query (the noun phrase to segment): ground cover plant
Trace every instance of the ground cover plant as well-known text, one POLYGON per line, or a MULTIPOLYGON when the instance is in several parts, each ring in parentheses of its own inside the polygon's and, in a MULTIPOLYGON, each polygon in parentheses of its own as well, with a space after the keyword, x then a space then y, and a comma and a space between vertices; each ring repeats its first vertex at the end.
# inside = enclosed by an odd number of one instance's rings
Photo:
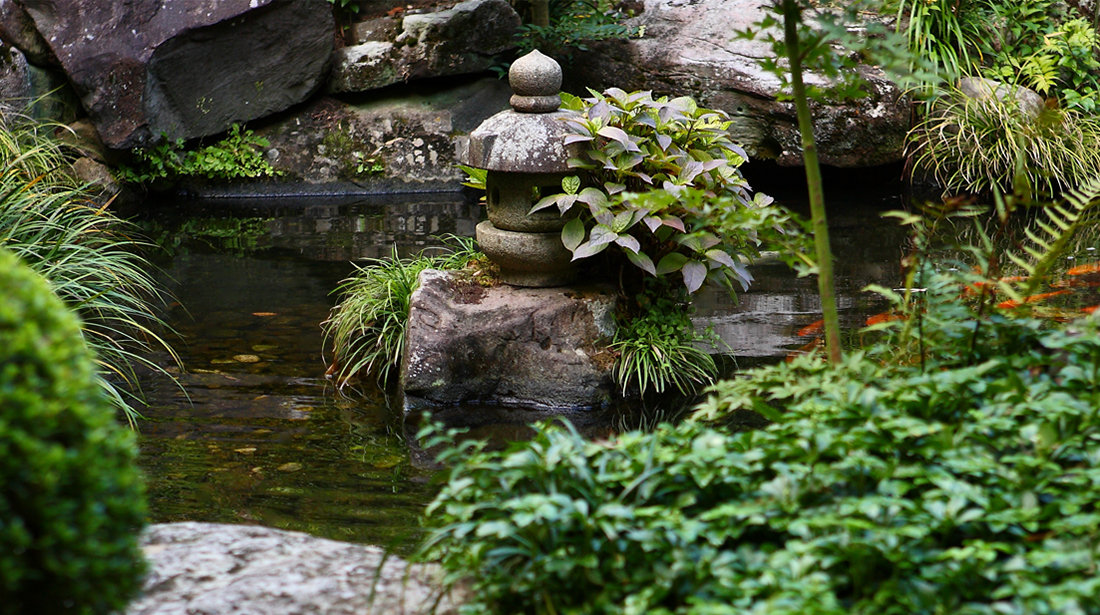
MULTIPOLYGON (((610 441, 586 441, 567 426, 543 425, 535 439, 497 452, 469 442, 450 449, 443 459, 452 465, 449 481, 426 513, 433 530, 423 553, 441 560, 454 582, 463 577, 474 585, 466 613, 1100 613, 1094 562, 1097 555, 1100 491, 1100 324, 1090 318, 1059 326, 1005 310, 984 311, 982 300, 959 300, 968 284, 945 267, 929 277, 921 306, 925 337, 920 361, 891 341, 833 364, 813 354, 717 384, 692 421, 646 433, 627 432, 610 441), (760 413, 773 421, 765 430, 737 431, 723 422, 744 409, 760 413)), ((888 322, 896 336, 912 318, 888 322)))
POLYGON ((133 165, 123 165, 116 169, 116 175, 120 181, 137 184, 152 184, 177 181, 189 177, 218 181, 224 181, 275 176, 279 173, 273 168, 264 156, 264 149, 270 145, 268 140, 234 123, 225 136, 213 144, 188 147, 181 138, 174 141, 165 139, 154 147, 147 149, 134 149, 133 154, 135 159, 133 165))
POLYGON ((51 288, 66 304, 82 316, 83 337, 95 353, 100 383, 132 421, 135 416, 136 367, 141 366, 164 373, 162 368, 146 358, 148 349, 162 349, 175 359, 171 346, 158 332, 164 330, 156 309, 164 300, 150 273, 150 264, 140 253, 153 247, 139 237, 136 227, 113 214, 110 200, 100 191, 77 180, 66 155, 51 133, 60 127, 40 124, 21 116, 5 115, 0 133, 0 245, 16 253, 24 262, 49 281, 51 288))
POLYGON ((135 465, 136 449, 132 432, 117 424, 109 401, 97 385, 93 356, 83 342, 79 321, 51 291, 50 286, 7 250, 0 249, 0 378, 0 615, 48 614, 103 615, 120 612, 139 589, 144 564, 136 538, 146 518, 142 479, 135 465))

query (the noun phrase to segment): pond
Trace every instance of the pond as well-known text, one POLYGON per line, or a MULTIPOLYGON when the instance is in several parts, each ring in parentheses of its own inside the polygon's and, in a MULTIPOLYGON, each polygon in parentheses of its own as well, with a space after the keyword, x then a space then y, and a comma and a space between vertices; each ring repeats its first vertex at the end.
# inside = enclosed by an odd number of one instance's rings
MULTIPOLYGON (((385 394, 377 389, 339 392, 326 380, 320 325, 336 300, 331 291, 354 270, 350 262, 386 256, 394 246, 404 255, 437 245, 442 234, 470 236, 483 214, 481 206, 458 194, 427 194, 368 200, 321 198, 186 202, 152 207, 145 227, 170 252, 161 264, 165 283, 176 299, 165 317, 183 339, 176 345, 185 368, 179 377, 182 388, 155 376, 142 383, 148 402, 140 428, 140 462, 148 478, 152 522, 191 521, 254 523, 348 541, 378 544, 406 554, 419 538, 418 517, 435 492, 425 454, 408 444, 407 428, 385 394)), ((741 368, 779 359, 812 341, 803 329, 821 317, 814 279, 797 279, 782 264, 763 264, 752 269, 757 283, 734 302, 718 292, 706 293, 697 300, 696 324, 713 327, 724 343, 731 365, 741 368)), ((835 202, 831 209, 842 319, 849 330, 859 329, 868 315, 885 309, 881 303, 858 291, 868 283, 896 284, 903 233, 878 213, 901 205, 896 192, 835 202)), ((503 430, 521 436, 524 416, 518 414, 503 430)), ((469 409, 470 416, 483 417, 482 409, 469 409)), ((788 204, 799 208, 797 193, 788 204)))

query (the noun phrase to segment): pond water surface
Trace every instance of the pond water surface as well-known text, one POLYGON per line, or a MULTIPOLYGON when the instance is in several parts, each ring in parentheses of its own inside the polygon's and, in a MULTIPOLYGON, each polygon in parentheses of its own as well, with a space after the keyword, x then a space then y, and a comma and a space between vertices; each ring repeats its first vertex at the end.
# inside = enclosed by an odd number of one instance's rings
MULTIPOLYGON (((343 540, 380 544, 406 553, 419 537, 418 516, 436 492, 421 452, 406 445, 406 427, 379 389, 339 392, 326 380, 320 325, 336 300, 331 291, 354 270, 350 262, 387 255, 395 245, 402 255, 437 245, 442 234, 472 235, 483 208, 458 194, 405 196, 397 200, 271 199, 264 201, 233 200, 154 207, 146 227, 171 252, 162 264, 166 283, 178 301, 165 315, 184 341, 176 343, 185 370, 179 374, 182 389, 161 378, 149 378, 144 385, 149 404, 141 425, 141 463, 148 477, 152 522, 197 521, 255 523, 343 540)), ((696 324, 714 327, 738 367, 778 360, 812 340, 798 332, 821 316, 814 279, 797 279, 783 265, 765 264, 753 268, 756 284, 735 302, 717 293, 704 294, 697 302, 696 324)), ((868 283, 895 284, 903 233, 877 214, 901 203, 894 195, 843 201, 831 211, 842 319, 851 331, 859 328, 867 316, 883 309, 882 304, 859 290, 868 283)))

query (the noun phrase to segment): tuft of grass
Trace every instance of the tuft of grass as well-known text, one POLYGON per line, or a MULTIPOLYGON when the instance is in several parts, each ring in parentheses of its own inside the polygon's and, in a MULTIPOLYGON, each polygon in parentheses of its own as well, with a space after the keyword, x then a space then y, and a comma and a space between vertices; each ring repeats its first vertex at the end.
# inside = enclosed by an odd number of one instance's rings
POLYGON ((327 373, 342 389, 353 378, 372 375, 381 383, 388 381, 400 363, 405 344, 411 296, 418 286, 418 275, 426 269, 461 270, 474 261, 484 260, 473 239, 451 236, 446 239, 449 250, 441 255, 427 256, 422 253, 402 259, 394 246, 389 257, 363 267, 356 266, 356 273, 341 282, 335 291, 342 297, 322 326, 326 348, 331 342, 333 358, 327 373))
POLYGON ((953 192, 982 193, 997 187, 1011 189, 1019 171, 1033 196, 1050 196, 1079 185, 1093 176, 1100 163, 1100 119, 1073 110, 1047 106, 1035 116, 1025 113, 1011 96, 1002 101, 992 97, 981 99, 968 98, 957 91, 933 104, 933 110, 910 134, 912 158, 915 172, 930 173, 938 183, 953 192))
POLYGON ((625 394, 632 385, 637 386, 642 396, 651 389, 657 393, 663 393, 672 386, 683 395, 692 394, 703 386, 713 383, 718 370, 711 355, 698 347, 695 342, 702 341, 691 321, 686 301, 677 301, 666 284, 653 283, 644 295, 640 314, 629 318, 621 318, 618 330, 610 348, 619 355, 611 374, 625 394))
POLYGON ((53 138, 54 131, 65 128, 36 122, 21 116, 5 116, 0 124, 0 245, 10 250, 49 282, 51 290, 71 309, 81 315, 83 339, 96 355, 99 384, 131 423, 140 415, 131 402, 140 402, 136 369, 141 366, 166 374, 164 368, 146 357, 154 348, 166 351, 178 365, 179 359, 169 343, 157 332, 167 330, 155 309, 164 302, 164 295, 149 273, 151 265, 139 252, 153 246, 138 236, 136 226, 118 217, 110 210, 111 200, 93 186, 79 183, 61 146, 53 138))

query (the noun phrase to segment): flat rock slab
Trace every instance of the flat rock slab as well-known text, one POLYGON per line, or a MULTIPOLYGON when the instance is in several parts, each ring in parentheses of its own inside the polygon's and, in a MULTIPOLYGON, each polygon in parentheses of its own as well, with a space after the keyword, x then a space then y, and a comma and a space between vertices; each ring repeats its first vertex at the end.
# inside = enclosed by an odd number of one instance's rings
POLYGON ((451 595, 441 593, 437 566, 408 564, 396 556, 388 556, 378 547, 346 543, 264 527, 190 522, 152 525, 142 535, 141 544, 150 565, 142 595, 127 608, 126 615, 330 615, 453 614, 457 611, 451 595))
POLYGON ((421 273, 419 287, 412 295, 401 382, 406 396, 429 404, 446 405, 475 403, 531 406, 553 409, 603 406, 610 402, 615 388, 609 373, 614 360, 601 346, 614 335, 615 292, 610 287, 596 286, 549 288, 518 288, 505 285, 485 288, 463 278, 463 273, 428 270, 421 273))

